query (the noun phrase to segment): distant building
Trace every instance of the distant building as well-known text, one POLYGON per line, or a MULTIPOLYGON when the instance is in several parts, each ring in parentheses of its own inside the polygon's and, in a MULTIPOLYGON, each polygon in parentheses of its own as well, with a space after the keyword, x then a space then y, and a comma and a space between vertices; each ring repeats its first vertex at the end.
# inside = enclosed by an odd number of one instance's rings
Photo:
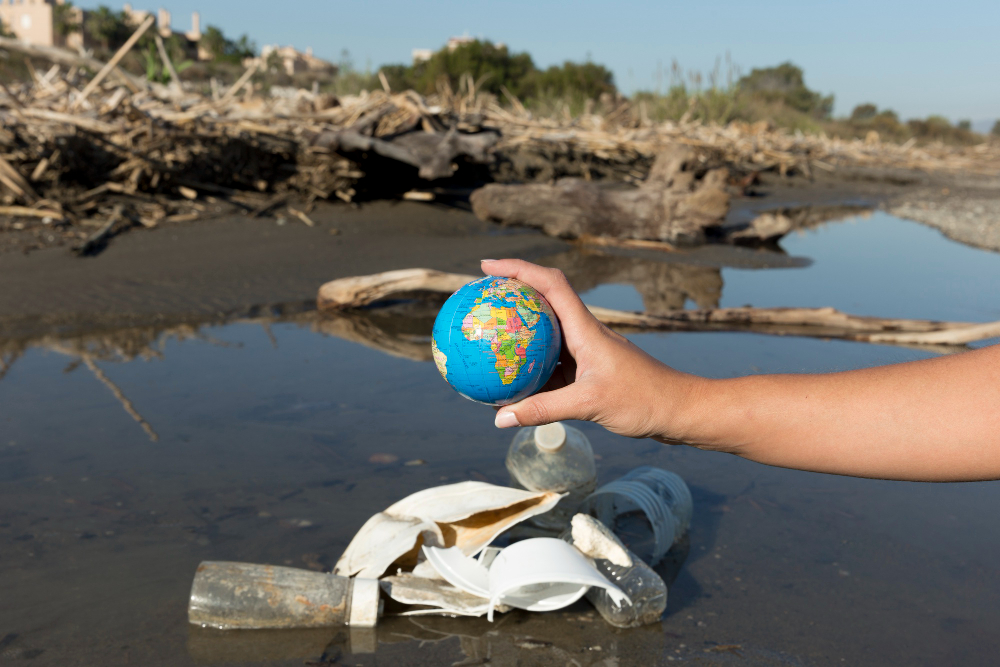
MULTIPOLYGON (((88 12, 77 7, 72 7, 70 18, 80 29, 64 37, 57 34, 54 19, 54 6, 65 4, 65 0, 0 0, 0 21, 19 39, 33 45, 44 46, 63 46, 76 49, 93 47, 91 40, 82 28, 88 12)), ((157 29, 162 37, 166 38, 175 35, 183 38, 193 56, 198 50, 197 45, 201 38, 200 17, 198 12, 192 12, 191 29, 186 32, 176 32, 172 29, 170 12, 161 8, 157 14, 157 29)), ((126 3, 122 10, 136 26, 151 15, 150 11, 133 9, 131 5, 126 3)), ((201 60, 207 54, 198 53, 201 60)))
POLYGON ((433 51, 430 49, 420 48, 416 48, 411 51, 412 60, 412 64, 416 65, 420 63, 429 61, 433 55, 433 51))
MULTIPOLYGON (((435 52, 430 49, 420 48, 416 48, 411 51, 412 63, 414 65, 429 61, 435 52)), ((449 38, 447 42, 446 47, 449 52, 453 52, 461 46, 473 43, 477 39, 467 36, 453 37, 449 38)), ((503 49, 507 47, 504 42, 498 42, 493 45, 498 49, 503 49)))
POLYGON ((473 43, 475 39, 466 35, 466 36, 448 38, 447 48, 449 52, 453 52, 460 46, 473 43))
POLYGON ((337 66, 327 61, 314 56, 311 47, 302 52, 291 46, 266 45, 261 48, 260 57, 248 59, 243 63, 248 67, 256 63, 261 71, 265 71, 269 67, 276 65, 290 76, 299 73, 310 73, 335 75, 337 71, 337 66))

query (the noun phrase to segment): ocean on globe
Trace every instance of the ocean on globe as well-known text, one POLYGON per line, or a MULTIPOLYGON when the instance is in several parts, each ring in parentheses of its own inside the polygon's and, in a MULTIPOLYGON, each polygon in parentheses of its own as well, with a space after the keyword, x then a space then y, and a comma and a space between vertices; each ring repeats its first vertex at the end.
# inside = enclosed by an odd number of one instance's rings
POLYGON ((516 279, 488 276, 463 286, 445 302, 435 321, 432 338, 433 357, 440 373, 453 388, 465 397, 478 402, 494 405, 509 405, 537 392, 550 378, 558 361, 561 344, 561 330, 557 319, 549 304, 536 289, 516 279))

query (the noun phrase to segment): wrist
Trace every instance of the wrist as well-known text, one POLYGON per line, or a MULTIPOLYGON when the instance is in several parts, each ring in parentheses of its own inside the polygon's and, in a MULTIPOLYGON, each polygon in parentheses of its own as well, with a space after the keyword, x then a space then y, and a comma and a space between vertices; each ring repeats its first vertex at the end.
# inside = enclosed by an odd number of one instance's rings
POLYGON ((746 404, 740 397, 746 395, 743 378, 729 379, 712 379, 691 375, 685 375, 668 428, 661 439, 684 443, 701 449, 731 453, 739 453, 745 443, 745 438, 741 436, 739 425, 746 421, 746 404))

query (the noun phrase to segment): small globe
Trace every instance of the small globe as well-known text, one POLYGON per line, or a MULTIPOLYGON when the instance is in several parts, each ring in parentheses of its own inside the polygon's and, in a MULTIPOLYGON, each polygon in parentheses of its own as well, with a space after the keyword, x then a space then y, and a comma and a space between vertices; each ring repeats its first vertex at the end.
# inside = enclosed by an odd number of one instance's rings
POLYGON ((489 276, 464 285, 445 302, 435 321, 432 338, 432 352, 438 370, 448 383, 463 396, 477 402, 494 405, 509 405, 537 392, 550 378, 558 361, 561 345, 561 330, 557 319, 549 304, 536 289, 516 279, 489 276))

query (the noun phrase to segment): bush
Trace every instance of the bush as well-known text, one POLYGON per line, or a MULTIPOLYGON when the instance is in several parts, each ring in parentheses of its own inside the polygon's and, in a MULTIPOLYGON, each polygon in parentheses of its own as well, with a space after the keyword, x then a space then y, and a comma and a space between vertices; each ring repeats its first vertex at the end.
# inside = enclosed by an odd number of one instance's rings
POLYGON ((512 53, 503 45, 497 45, 487 40, 475 40, 451 50, 444 48, 434 53, 429 60, 411 65, 395 64, 382 67, 381 71, 394 91, 411 88, 423 94, 436 92, 439 81, 445 80, 455 90, 463 89, 463 77, 471 75, 477 89, 500 97, 505 90, 529 105, 543 99, 564 98, 568 101, 598 98, 603 93, 617 93, 611 72, 601 65, 589 62, 580 64, 567 61, 561 65, 539 70, 528 53, 512 53))
POLYGON ((754 69, 747 75, 741 78, 737 85, 741 91, 766 102, 780 102, 796 110, 821 119, 830 118, 835 98, 831 95, 826 97, 805 87, 803 71, 791 62, 786 62, 775 67, 754 69))
POLYGON ((57 4, 53 5, 53 29, 55 34, 64 39, 71 34, 80 31, 81 27, 76 21, 73 3, 68 1, 61 4, 57 4))
POLYGON ((97 9, 87 12, 83 27, 87 34, 107 51, 117 50, 131 35, 135 28, 131 24, 125 11, 117 12, 102 4, 97 9))
POLYGON ((227 38, 221 29, 210 24, 205 30, 199 42, 199 46, 210 54, 213 60, 235 64, 241 64, 247 58, 255 57, 257 53, 256 44, 245 34, 235 41, 227 38))
POLYGON ((994 124, 991 131, 991 135, 995 136, 1000 137, 1000 118, 994 124))

